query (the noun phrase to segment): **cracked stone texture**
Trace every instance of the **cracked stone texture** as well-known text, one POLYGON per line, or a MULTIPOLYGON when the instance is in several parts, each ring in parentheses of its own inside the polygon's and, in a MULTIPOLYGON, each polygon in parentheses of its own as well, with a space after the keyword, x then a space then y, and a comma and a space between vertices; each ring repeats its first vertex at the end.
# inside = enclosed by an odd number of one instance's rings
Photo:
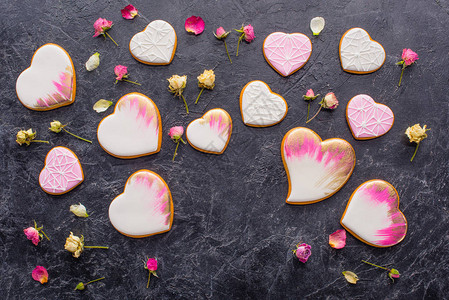
MULTIPOLYGON (((0 101, 0 218, 1 298, 6 299, 282 299, 440 299, 447 297, 449 260, 448 207, 448 53, 449 1, 331 1, 325 4, 318 1, 200 1, 132 1, 141 15, 134 20, 124 20, 119 13, 128 1, 21 1, 5 0, 0 3, 1 44, 0 101), (341 104, 335 111, 324 111, 308 125, 324 139, 338 137, 348 140, 356 150, 357 163, 352 177, 336 195, 317 204, 299 206, 285 205, 288 185, 280 154, 280 143, 285 133, 293 127, 305 126, 306 104, 301 97, 309 87, 320 93, 335 92, 341 104), (351 193, 363 182, 375 178, 386 180, 398 188, 401 208, 410 224, 407 236, 399 245, 384 249, 372 248, 349 235, 345 249, 335 250, 328 247, 328 235, 341 227, 339 221, 351 193), (161 113, 164 133, 161 153, 132 160, 116 159, 102 150, 96 139, 96 128, 101 119, 113 111, 98 114, 92 110, 93 103, 102 98, 117 101, 122 95, 134 91, 144 93, 154 100, 161 113), (109 202, 122 191, 129 175, 143 167, 159 173, 170 186, 175 206, 174 225, 169 233, 142 239, 134 239, 119 234, 110 223, 107 215, 109 202), (59 44, 71 54, 77 73, 77 93, 75 104, 47 112, 30 111, 20 104, 15 93, 15 82, 21 71, 28 67, 33 53, 39 46, 50 42, 59 44), (202 154, 189 146, 181 146, 175 162, 170 161, 175 147, 166 133, 172 125, 185 125, 214 107, 224 108, 233 117, 234 129, 226 152, 221 156, 202 154), (288 101, 289 113, 280 124, 267 128, 251 128, 242 124, 238 101, 241 88, 250 80, 262 80, 288 101), (287 78, 280 77, 264 60, 262 46, 265 36, 276 31, 306 33, 313 41, 313 54, 304 68, 287 78), (360 142, 353 139, 344 118, 347 101, 359 93, 369 94, 378 102, 388 105, 396 115, 394 126, 384 137, 360 142), (338 57, 338 45, 341 35, 352 27, 362 27, 385 48, 387 55, 384 67, 370 75, 352 75, 342 71, 338 57), (155 18, 171 22, 177 32, 178 46, 173 62, 167 66, 148 66, 134 60, 127 49, 129 40, 155 18), (46 195, 39 187, 38 177, 48 150, 59 145, 72 149, 80 158, 85 174, 85 181, 73 191, 61 196, 46 195), (234 31, 227 40, 233 63, 228 62, 223 43, 213 38, 212 31, 221 25, 228 31, 244 23, 254 25, 256 38, 252 44, 241 44, 239 56, 235 57, 238 36, 234 31), (87 245, 110 245, 110 250, 87 249, 77 260, 62 248, 70 231, 85 235, 87 245), (174 74, 188 74, 186 95, 192 113, 186 116, 182 102, 167 91, 167 78, 174 74), (405 138, 404 129, 416 123, 430 127, 429 137, 423 142, 413 163, 409 161, 415 148, 405 138), (192 105, 199 91, 196 78, 202 71, 214 67, 216 74, 216 88, 212 91, 205 90, 198 105, 192 105), (397 88, 400 70, 396 64, 404 47, 414 49, 420 56, 418 63, 404 70, 403 87, 397 88), (32 224, 33 219, 42 224, 52 242, 44 241, 35 248, 21 231, 32 224), (14 139, 17 130, 36 128, 38 139, 51 140, 51 145, 39 144, 19 148, 14 139), (113 20, 115 25, 109 32, 119 44, 118 48, 109 40, 93 37, 93 23, 99 16, 113 20), (48 131, 49 123, 55 119, 68 124, 73 132, 94 141, 92 145, 62 133, 58 135, 48 131), (188 35, 184 29, 184 20, 191 15, 202 16, 206 23, 205 32, 198 36, 188 35), (362 264, 361 259, 384 264, 390 263, 402 273, 393 285, 384 272, 362 264), (313 254, 305 265, 292 258, 291 249, 300 241, 311 244, 313 254), (131 79, 140 82, 142 87, 122 82, 114 85, 113 67, 118 64, 128 65, 131 79), (148 273, 141 260, 146 256, 158 258, 159 264, 158 277, 151 280, 149 289, 145 288, 148 273), (45 287, 32 280, 31 272, 36 265, 46 266, 51 276, 45 287), (312 37, 308 23, 315 15, 326 18, 326 27, 319 37, 312 37), (77 218, 69 212, 69 205, 82 202, 92 214, 88 219, 77 218), (101 52, 101 64, 94 72, 87 72, 83 65, 94 51, 101 52), (365 280, 354 286, 347 284, 340 273, 349 269, 365 280), (89 286, 85 291, 73 291, 75 284, 103 276, 107 279, 89 286)), ((318 99, 312 104, 312 112, 318 108, 318 99)))

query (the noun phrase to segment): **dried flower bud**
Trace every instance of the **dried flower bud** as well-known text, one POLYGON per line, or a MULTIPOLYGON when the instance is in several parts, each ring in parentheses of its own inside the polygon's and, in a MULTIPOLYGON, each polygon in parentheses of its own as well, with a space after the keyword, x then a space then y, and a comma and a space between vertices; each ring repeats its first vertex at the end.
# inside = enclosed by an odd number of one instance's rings
POLYGON ((338 104, 339 104, 338 100, 333 92, 326 94, 326 95, 321 102, 320 102, 323 107, 324 108, 329 109, 333 109, 337 108, 338 104))
POLYGON ((186 86, 187 79, 187 75, 180 76, 178 75, 173 75, 171 78, 167 79, 169 82, 169 88, 170 92, 174 93, 176 96, 180 96, 185 88, 186 86))
POLYGON ((425 124, 423 128, 421 128, 420 124, 416 124, 411 127, 408 127, 405 133, 408 137, 410 141, 411 142, 420 143, 423 139, 427 138, 426 130, 427 131, 431 129, 426 129, 426 125, 425 124))
POLYGON ((39 242, 41 237, 38 230, 36 228, 32 227, 27 227, 29 228, 24 229, 24 232, 27 238, 27 239, 31 240, 33 244, 37 246, 39 242))
POLYGON ((84 240, 83 236, 79 237, 78 236, 74 236, 72 232, 70 232, 70 236, 66 239, 66 242, 64 248, 68 251, 72 253, 73 257, 78 258, 81 254, 84 249, 84 240))
POLYGON ((219 29, 218 27, 215 34, 214 32, 214 35, 217 39, 222 40, 226 38, 230 33, 231 32, 226 32, 224 28, 223 27, 219 27, 219 29))
POLYGON ((215 85, 215 75, 213 70, 204 70, 204 71, 201 75, 197 77, 198 81, 198 85, 200 88, 213 89, 215 85))
POLYGON ((63 127, 65 127, 58 121, 55 120, 49 124, 52 126, 49 128, 52 132, 58 133, 61 132, 63 127))
POLYGON ((396 279, 400 277, 400 274, 398 270, 396 269, 390 269, 388 275, 390 279, 394 282, 394 279, 396 279))
POLYGON ((311 246, 307 244, 303 243, 297 245, 295 250, 293 251, 296 256, 300 261, 304 263, 307 262, 307 261, 311 255, 311 246))

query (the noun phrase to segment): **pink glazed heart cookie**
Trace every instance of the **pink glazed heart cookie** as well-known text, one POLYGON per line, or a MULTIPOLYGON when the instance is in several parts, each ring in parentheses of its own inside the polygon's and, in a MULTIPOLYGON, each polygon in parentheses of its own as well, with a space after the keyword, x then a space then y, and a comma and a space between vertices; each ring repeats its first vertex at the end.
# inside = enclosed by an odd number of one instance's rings
POLYGON ((368 95, 361 94, 354 97, 348 102, 346 110, 346 118, 352 134, 355 139, 361 140, 372 139, 384 135, 392 128, 394 121, 394 115, 391 109, 385 105, 377 103, 368 95))
POLYGON ((265 58, 271 67, 282 76, 287 77, 303 67, 310 58, 312 51, 312 44, 309 38, 305 35, 301 33, 295 33, 289 34, 281 32, 276 32, 267 36, 263 44, 263 52, 265 58))
POLYGON ((50 150, 47 155, 45 161, 45 165, 39 176, 39 183, 41 187, 47 194, 58 195, 66 193, 78 186, 84 179, 83 171, 80 163, 76 155, 69 149, 65 147, 59 146, 50 150))
POLYGON ((407 222, 405 217, 399 209, 399 197, 395 188, 389 183, 385 181, 376 179, 365 182, 354 191, 350 198, 340 222, 343 227, 361 241, 376 247, 389 247, 397 244, 404 239, 407 231, 407 222))

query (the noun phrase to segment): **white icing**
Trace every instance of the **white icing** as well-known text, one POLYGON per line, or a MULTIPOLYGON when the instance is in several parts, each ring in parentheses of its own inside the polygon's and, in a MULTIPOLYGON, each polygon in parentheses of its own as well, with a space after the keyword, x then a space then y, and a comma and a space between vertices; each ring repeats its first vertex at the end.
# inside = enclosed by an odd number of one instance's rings
POLYGON ((360 28, 352 28, 343 35, 340 47, 340 56, 343 69, 347 71, 364 72, 373 72, 382 66, 385 60, 386 54, 382 46, 377 42, 371 40, 368 33, 364 30, 360 28))
MULTIPOLYGON (((67 68, 70 68, 72 75, 74 72, 70 58, 61 47, 53 44, 46 44, 38 49, 35 53, 30 67, 21 73, 16 82, 16 90, 18 97, 23 104, 30 108, 39 109, 36 99, 45 98, 54 93, 59 93, 54 83, 60 81, 60 74, 67 71, 67 68)), ((72 96, 69 100, 73 100, 73 91, 72 96)))
POLYGON ((242 110, 243 122, 248 125, 268 126, 273 125, 281 121, 285 116, 287 112, 287 107, 284 99, 278 95, 272 93, 264 82, 260 81, 253 81, 247 85, 242 92, 241 109, 242 110))
POLYGON ((148 25, 143 32, 140 32, 133 36, 130 42, 130 50, 134 57, 144 62, 158 64, 166 64, 170 63, 176 42, 176 34, 174 29, 168 22, 161 20, 155 20, 148 25))

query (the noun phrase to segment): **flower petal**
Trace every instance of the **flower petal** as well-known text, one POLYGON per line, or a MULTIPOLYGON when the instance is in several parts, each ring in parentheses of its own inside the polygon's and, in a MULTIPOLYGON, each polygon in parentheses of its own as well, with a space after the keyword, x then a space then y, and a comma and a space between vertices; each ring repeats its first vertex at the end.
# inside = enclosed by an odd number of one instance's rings
POLYGON ((352 284, 356 284, 359 279, 357 275, 354 273, 350 271, 343 271, 342 273, 347 281, 352 284))
POLYGON ((123 18, 128 19, 133 19, 138 15, 138 11, 133 5, 129 4, 123 9, 121 9, 121 13, 123 18))
POLYGON ((44 267, 40 266, 36 266, 36 267, 32 272, 32 278, 42 284, 48 282, 48 273, 46 269, 44 267))
POLYGON ((316 17, 312 19, 310 23, 310 28, 313 33, 313 35, 319 35, 322 30, 324 29, 325 23, 325 19, 321 17, 316 17))
POLYGON ((100 62, 100 57, 99 59, 100 53, 96 52, 89 58, 85 65, 87 71, 91 71, 95 69, 99 66, 100 62))
POLYGON ((98 113, 106 111, 113 103, 114 102, 110 101, 104 99, 100 99, 94 104, 93 109, 98 113))
POLYGON ((329 245, 333 248, 338 249, 342 249, 346 244, 346 231, 343 229, 339 230, 337 230, 337 231, 329 235, 329 245))
POLYGON ((201 17, 196 16, 192 16, 188 18, 187 18, 185 22, 185 30, 188 32, 195 33, 193 34, 198 35, 200 34, 204 31, 205 25, 205 23, 201 17))

